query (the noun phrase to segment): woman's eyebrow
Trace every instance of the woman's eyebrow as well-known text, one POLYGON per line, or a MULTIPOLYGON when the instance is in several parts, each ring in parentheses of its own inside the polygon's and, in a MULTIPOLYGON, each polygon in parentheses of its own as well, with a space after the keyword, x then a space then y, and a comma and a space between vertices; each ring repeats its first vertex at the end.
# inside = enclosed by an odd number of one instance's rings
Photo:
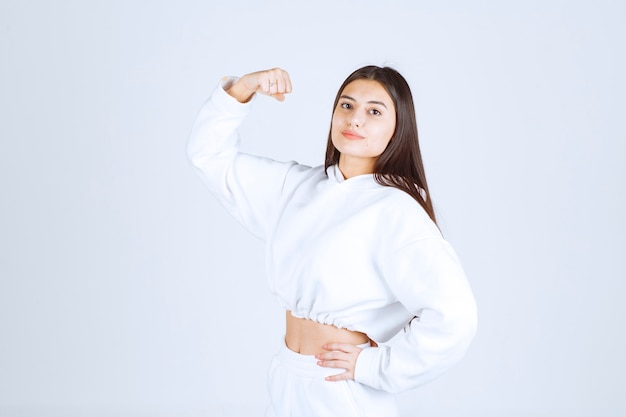
MULTIPOLYGON (((371 104, 377 104, 387 108, 387 107, 383 102, 379 101, 369 101, 366 103, 371 104)), ((340 98, 347 99, 354 101, 356 101, 355 99, 349 96, 345 95, 341 95, 340 98)))

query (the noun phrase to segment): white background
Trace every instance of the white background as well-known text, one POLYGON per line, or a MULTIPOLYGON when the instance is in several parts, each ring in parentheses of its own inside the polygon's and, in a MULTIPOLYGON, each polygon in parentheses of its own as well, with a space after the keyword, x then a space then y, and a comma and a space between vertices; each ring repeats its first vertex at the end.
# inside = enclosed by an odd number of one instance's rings
POLYGON ((406 76, 414 92, 424 159, 442 230, 461 256, 479 305, 479 334, 463 362, 436 381, 399 397, 406 416, 625 416, 626 352, 625 170, 626 62, 626 4, 621 1, 330 1, 193 1, 0 1, 0 416, 262 416, 266 403, 265 372, 283 331, 283 315, 265 287, 263 245, 227 216, 197 178, 185 156, 186 139, 198 109, 222 77, 277 66, 290 71, 295 92, 282 104, 261 97, 242 129, 245 151, 315 165, 322 163, 333 98, 342 80, 353 70, 365 64, 392 65, 406 76))

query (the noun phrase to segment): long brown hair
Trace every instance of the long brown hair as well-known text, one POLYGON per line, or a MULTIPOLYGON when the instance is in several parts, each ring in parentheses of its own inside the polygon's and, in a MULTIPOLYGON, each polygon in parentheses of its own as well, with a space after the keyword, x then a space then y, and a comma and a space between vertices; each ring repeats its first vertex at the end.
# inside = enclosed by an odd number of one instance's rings
MULTIPOLYGON (((411 195, 422 207, 436 225, 436 218, 427 183, 418 140, 418 135, 414 104, 409 85, 401 74, 391 67, 365 66, 355 71, 347 77, 339 89, 333 107, 333 113, 336 108, 341 94, 347 85, 353 81, 361 79, 377 81, 383 86, 392 99, 396 109, 396 127, 393 135, 387 147, 377 159, 374 168, 375 181, 384 186, 389 186, 397 188, 411 195)), ((328 137, 325 161, 325 169, 339 162, 340 153, 332 143, 332 130, 328 137)))

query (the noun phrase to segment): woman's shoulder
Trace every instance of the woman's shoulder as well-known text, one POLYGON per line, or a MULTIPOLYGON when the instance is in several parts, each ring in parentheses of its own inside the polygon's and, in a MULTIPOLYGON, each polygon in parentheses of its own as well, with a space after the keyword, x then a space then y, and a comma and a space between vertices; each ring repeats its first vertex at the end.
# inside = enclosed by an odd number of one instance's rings
POLYGON ((327 176, 323 166, 311 166, 293 161, 291 161, 291 166, 285 180, 284 188, 295 188, 306 182, 318 182, 327 178, 327 176))
POLYGON ((382 186, 380 203, 383 216, 390 231, 398 236, 405 236, 407 240, 413 240, 427 238, 441 238, 440 230, 430 217, 426 211, 411 195, 404 191, 394 187, 388 186, 382 186))

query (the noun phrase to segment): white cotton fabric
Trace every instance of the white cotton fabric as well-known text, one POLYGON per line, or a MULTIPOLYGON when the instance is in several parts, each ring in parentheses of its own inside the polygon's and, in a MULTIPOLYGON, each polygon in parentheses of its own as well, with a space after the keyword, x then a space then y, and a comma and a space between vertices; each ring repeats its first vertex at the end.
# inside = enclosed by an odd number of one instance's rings
MULTIPOLYGON (((268 374, 268 387, 270 399, 270 405, 266 413, 267 417, 399 417, 397 402, 394 395, 351 380, 326 381, 324 377, 345 372, 345 369, 324 368, 317 365, 317 359, 311 355, 303 355, 290 350, 283 344, 273 359, 268 374)), ((362 348, 368 347, 369 343, 358 346, 362 348)))
POLYGON ((202 108, 193 127, 188 145, 188 154, 197 172, 212 192, 232 215, 252 233, 266 242, 266 262, 269 287, 282 307, 291 311, 294 316, 365 333, 381 346, 364 349, 357 358, 355 381, 380 390, 398 392, 417 387, 441 374, 463 356, 475 334, 477 318, 475 300, 461 265, 454 251, 424 210, 410 195, 396 188, 379 185, 370 174, 345 179, 337 166, 331 166, 326 174, 323 166, 311 167, 292 162, 280 162, 239 152, 237 129, 251 109, 252 102, 241 104, 223 90, 236 79, 226 77, 202 108))

